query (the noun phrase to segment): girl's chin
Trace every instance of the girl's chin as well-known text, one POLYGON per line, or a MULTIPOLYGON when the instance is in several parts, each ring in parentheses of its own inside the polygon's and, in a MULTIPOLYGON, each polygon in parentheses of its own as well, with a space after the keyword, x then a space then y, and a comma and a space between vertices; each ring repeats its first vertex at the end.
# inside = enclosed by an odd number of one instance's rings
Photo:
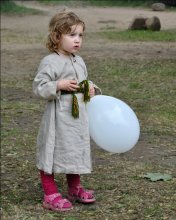
POLYGON ((79 51, 79 49, 71 49, 73 50, 65 51, 60 51, 61 53, 65 55, 69 55, 73 53, 75 53, 79 51))
POLYGON ((74 49, 72 53, 75 53, 79 51, 79 49, 75 49, 75 51, 74 49))

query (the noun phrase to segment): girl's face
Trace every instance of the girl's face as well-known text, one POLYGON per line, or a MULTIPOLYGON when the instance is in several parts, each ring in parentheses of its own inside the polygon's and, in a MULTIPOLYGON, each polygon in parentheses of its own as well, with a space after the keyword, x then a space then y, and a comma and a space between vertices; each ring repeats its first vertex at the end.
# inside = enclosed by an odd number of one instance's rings
POLYGON ((81 48, 83 35, 83 26, 80 24, 76 25, 73 25, 71 28, 71 32, 67 34, 62 34, 62 35, 58 43, 58 51, 66 55, 71 55, 69 54, 76 53, 81 48))

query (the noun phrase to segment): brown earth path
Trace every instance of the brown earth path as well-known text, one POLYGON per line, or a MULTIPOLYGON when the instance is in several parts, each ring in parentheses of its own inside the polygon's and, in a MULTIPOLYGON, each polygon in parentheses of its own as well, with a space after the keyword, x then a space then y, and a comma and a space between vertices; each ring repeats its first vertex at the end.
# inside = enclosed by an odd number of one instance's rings
MULTIPOLYGON (((19 16, 1 16, 2 40, 2 51, 13 50, 17 50, 21 51, 26 50, 43 48, 43 42, 35 42, 35 40, 29 43, 24 41, 20 42, 20 40, 14 42, 14 41, 7 40, 9 34, 14 33, 18 36, 21 35, 21 39, 27 37, 32 39, 39 35, 45 38, 47 34, 47 25, 52 15, 67 7, 63 5, 50 6, 42 5, 34 1, 17 1, 17 3, 29 7, 35 8, 44 11, 44 14, 39 15, 19 16)), ((149 17, 154 16, 158 16, 161 21, 162 30, 176 29, 176 13, 168 11, 160 12, 154 12, 150 9, 136 8, 123 8, 113 7, 115 8, 105 7, 100 8, 96 7, 70 7, 69 9, 80 15, 85 20, 87 33, 106 30, 110 27, 119 30, 126 30, 133 18, 137 15, 143 15, 149 17)), ((88 39, 84 44, 82 52, 92 56, 95 54, 99 56, 105 55, 109 56, 129 59, 135 56, 138 58, 176 58, 176 43, 174 42, 167 43, 149 42, 151 43, 141 42, 132 43, 128 42, 113 42, 110 44, 105 40, 99 39, 92 41, 88 39)))

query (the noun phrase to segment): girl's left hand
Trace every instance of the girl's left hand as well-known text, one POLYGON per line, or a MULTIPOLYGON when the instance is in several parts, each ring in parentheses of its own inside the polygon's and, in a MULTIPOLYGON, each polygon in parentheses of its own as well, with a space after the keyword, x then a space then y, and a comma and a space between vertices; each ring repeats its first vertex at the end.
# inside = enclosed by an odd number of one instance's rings
POLYGON ((89 93, 90 93, 90 97, 93 97, 95 94, 95 88, 92 86, 90 86, 89 93))

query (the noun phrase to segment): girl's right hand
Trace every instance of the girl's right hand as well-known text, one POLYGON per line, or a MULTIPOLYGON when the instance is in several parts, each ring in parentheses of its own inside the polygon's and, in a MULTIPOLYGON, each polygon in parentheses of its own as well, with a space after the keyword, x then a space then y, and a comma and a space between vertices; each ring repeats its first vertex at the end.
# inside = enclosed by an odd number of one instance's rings
POLYGON ((58 80, 57 83, 57 90, 61 90, 72 91, 76 91, 79 87, 76 80, 71 80, 61 79, 63 80, 58 80))

